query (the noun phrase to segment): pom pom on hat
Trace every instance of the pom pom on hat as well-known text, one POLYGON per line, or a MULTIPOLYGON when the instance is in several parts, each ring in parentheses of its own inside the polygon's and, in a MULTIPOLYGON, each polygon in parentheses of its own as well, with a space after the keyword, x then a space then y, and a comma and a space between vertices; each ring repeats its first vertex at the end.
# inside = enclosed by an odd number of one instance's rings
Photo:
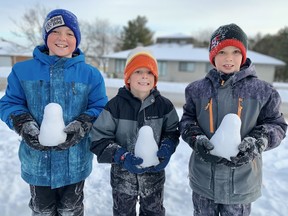
POLYGON ((158 70, 157 61, 150 50, 144 47, 138 47, 134 49, 128 54, 128 56, 126 61, 126 65, 124 71, 124 76, 125 86, 129 86, 128 80, 133 72, 137 69, 143 67, 147 68, 152 72, 155 77, 155 82, 154 86, 156 86, 158 79, 158 70))
POLYGON ((44 22, 42 32, 42 36, 46 46, 47 46, 47 39, 52 30, 58 27, 65 26, 69 27, 74 33, 76 40, 76 49, 80 43, 81 39, 81 35, 79 26, 77 18, 73 13, 67 10, 63 9, 56 9, 48 13, 44 22))
POLYGON ((245 33, 240 27, 235 24, 231 23, 233 24, 224 25, 219 27, 212 35, 210 40, 209 49, 209 57, 211 64, 215 66, 214 58, 220 50, 228 46, 234 46, 240 49, 242 54, 242 61, 241 65, 245 63, 246 59, 246 54, 248 47, 248 42, 247 37, 245 33))

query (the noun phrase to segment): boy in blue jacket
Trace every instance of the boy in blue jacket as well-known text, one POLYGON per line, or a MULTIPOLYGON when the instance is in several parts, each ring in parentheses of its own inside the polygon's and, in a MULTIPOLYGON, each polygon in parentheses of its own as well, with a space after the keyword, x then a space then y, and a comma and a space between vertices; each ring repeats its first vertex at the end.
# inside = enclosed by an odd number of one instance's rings
MULTIPOLYGON (((117 95, 109 101, 93 126, 91 133, 92 144, 91 151, 97 155, 97 159, 99 163, 111 163, 111 181, 113 201, 113 216, 136 216, 136 203, 139 201, 140 206, 139 215, 160 216, 165 216, 165 209, 163 203, 165 172, 164 170, 167 165, 179 142, 178 119, 177 113, 171 101, 161 95, 156 87, 158 78, 158 72, 157 61, 149 49, 142 47, 137 47, 131 51, 128 55, 124 72, 125 86, 120 88, 117 95), (147 149, 148 154, 153 154, 159 158, 160 163, 154 166, 148 167, 142 167, 143 158, 138 157, 134 154, 136 142, 139 136, 140 130, 143 126, 152 128, 153 132, 150 137, 146 134, 147 139, 139 140, 144 145, 142 149, 147 149), (147 141, 151 142, 151 138, 154 139, 159 148, 155 154, 149 149, 147 141)), ((151 158, 147 161, 151 162, 151 158)))
POLYGON ((180 124, 180 134, 193 150, 189 164, 189 173, 190 185, 193 191, 194 216, 216 216, 220 215, 249 216, 251 211, 251 203, 261 196, 262 174, 262 152, 270 150, 278 146, 286 135, 287 125, 280 110, 281 99, 277 91, 269 84, 257 78, 255 68, 250 59, 246 57, 248 40, 246 35, 240 27, 234 24, 221 26, 212 34, 209 49, 209 59, 214 68, 209 71, 205 78, 193 82, 186 87, 185 91, 186 103, 183 108, 183 114, 180 124), (209 140, 218 128, 223 118, 230 113, 238 115, 241 120, 241 140, 238 147, 239 151, 237 155, 230 158, 230 160, 210 154, 214 146, 209 140))
POLYGON ((107 102, 107 99, 103 77, 97 69, 85 63, 85 56, 78 47, 81 39, 81 35, 76 15, 64 9, 57 9, 50 12, 45 19, 43 27, 43 38, 45 45, 35 47, 33 54, 33 59, 15 64, 8 78, 8 84, 5 94, 0 101, 0 117, 9 127, 17 132, 22 138, 19 151, 19 156, 21 163, 21 177, 30 185, 31 197, 29 205, 34 215, 84 215, 83 198, 83 192, 84 182, 91 172, 93 155, 89 150, 90 146, 88 139, 88 135, 93 123, 97 118, 107 102), (45 105, 52 103, 57 103, 62 107, 65 126, 64 131, 67 135, 66 141, 54 147, 49 147, 41 145, 38 138, 41 123, 43 119, 45 105))

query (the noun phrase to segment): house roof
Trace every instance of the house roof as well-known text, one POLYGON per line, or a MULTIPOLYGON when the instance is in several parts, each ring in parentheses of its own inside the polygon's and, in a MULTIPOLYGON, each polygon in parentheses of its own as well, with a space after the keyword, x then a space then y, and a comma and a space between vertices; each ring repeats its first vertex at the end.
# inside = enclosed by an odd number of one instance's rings
POLYGON ((29 51, 18 48, 20 47, 11 46, 13 45, 7 42, 3 41, 0 40, 0 56, 23 56, 32 57, 32 52, 30 49, 29 51))
MULTIPOLYGON (((155 44, 146 47, 151 50, 158 61, 182 61, 203 62, 209 62, 209 57, 208 48, 201 48, 195 47, 191 44, 184 44, 168 43, 163 44, 155 44)), ((247 50, 247 57, 251 59, 254 64, 263 64, 279 66, 284 66, 285 62, 282 61, 273 57, 262 54, 253 51, 247 50)), ((132 50, 127 50, 105 55, 103 57, 107 58, 122 59, 126 59, 128 54, 132 50)))

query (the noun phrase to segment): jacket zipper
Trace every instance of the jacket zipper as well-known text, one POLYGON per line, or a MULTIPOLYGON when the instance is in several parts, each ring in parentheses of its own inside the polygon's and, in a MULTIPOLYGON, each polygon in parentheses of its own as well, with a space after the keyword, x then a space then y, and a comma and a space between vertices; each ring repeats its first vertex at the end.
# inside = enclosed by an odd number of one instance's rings
MULTIPOLYGON (((214 133, 214 129, 213 114, 213 108, 212 110, 213 106, 212 99, 211 97, 208 103, 204 109, 209 111, 209 125, 210 133, 214 133)), ((242 107, 243 99, 244 98, 238 98, 238 106, 237 115, 238 115, 240 119, 241 117, 243 106, 242 107)))
POLYGON ((238 109, 237 114, 239 117, 240 119, 241 117, 243 106, 242 107, 243 98, 238 98, 238 109))
POLYGON ((206 104, 205 110, 209 109, 209 123, 210 133, 214 133, 214 129, 213 114, 213 108, 212 110, 213 106, 212 99, 211 97, 210 99, 207 105, 206 104))

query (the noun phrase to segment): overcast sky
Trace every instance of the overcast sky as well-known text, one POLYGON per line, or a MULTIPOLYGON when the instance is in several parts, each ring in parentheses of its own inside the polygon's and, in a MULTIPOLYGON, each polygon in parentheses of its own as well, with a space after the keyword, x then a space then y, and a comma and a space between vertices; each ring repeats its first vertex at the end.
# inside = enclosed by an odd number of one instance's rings
POLYGON ((236 1, 220 0, 216 1, 210 0, 199 0, 195 1, 191 0, 100 0, 40 0, 2 0, 0 8, 0 37, 9 37, 11 31, 16 28, 11 19, 19 21, 25 12, 30 8, 34 8, 37 3, 48 9, 65 8, 75 13, 79 20, 88 21, 93 21, 97 18, 103 20, 108 20, 110 24, 120 26, 127 26, 128 21, 135 19, 139 15, 144 16, 148 19, 147 27, 153 31, 155 36, 160 36, 181 33, 190 35, 205 31, 213 31, 221 25, 228 24, 233 22, 237 24, 251 37, 258 33, 265 34, 274 34, 288 25, 288 0, 267 1, 259 0, 250 0, 236 1))

